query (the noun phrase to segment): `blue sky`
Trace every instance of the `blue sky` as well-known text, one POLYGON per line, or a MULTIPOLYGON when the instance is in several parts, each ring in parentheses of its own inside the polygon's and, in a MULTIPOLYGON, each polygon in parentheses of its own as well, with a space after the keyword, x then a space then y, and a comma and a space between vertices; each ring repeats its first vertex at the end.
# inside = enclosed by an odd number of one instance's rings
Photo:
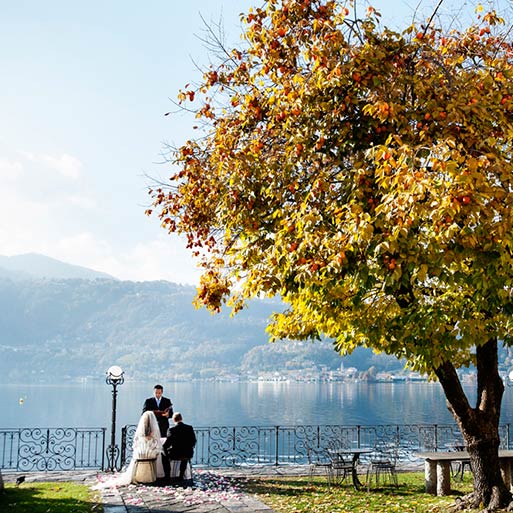
MULTIPOLYGON (((151 0, 144 2, 129 0, 89 0, 83 3, 64 0, 0 0, 2 11, 0 26, 0 63, 2 71, 0 88, 0 254, 7 255, 35 252, 132 280, 164 279, 180 283, 195 283, 199 277, 194 263, 180 238, 168 236, 159 226, 157 218, 147 218, 143 213, 149 202, 146 190, 149 180, 146 175, 165 177, 171 173, 160 162, 164 142, 179 143, 192 135, 187 119, 179 115, 163 116, 174 107, 171 102, 180 87, 200 77, 195 63, 207 65, 209 54, 199 39, 204 28, 199 13, 208 21, 218 21, 222 14, 227 40, 237 44, 240 35, 239 13, 251 5, 258 5, 258 0, 151 0)), ((401 0, 378 0, 371 4, 382 11, 384 21, 392 27, 403 26, 411 19, 418 3, 401 0)), ((454 13, 474 3, 446 0, 442 14, 454 13)), ((422 1, 419 13, 428 12, 436 2, 422 1)))

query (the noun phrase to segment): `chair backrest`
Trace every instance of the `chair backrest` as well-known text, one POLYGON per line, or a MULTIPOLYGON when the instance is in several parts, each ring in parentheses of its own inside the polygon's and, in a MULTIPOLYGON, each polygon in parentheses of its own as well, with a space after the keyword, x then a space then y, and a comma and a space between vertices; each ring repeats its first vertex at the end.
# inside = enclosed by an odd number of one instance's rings
POLYGON ((386 463, 395 466, 399 457, 399 448, 398 444, 391 442, 383 442, 376 445, 375 449, 372 454, 371 459, 372 461, 386 463))
POLYGON ((345 467, 351 465, 351 454, 346 452, 349 448, 345 440, 336 439, 332 439, 328 441, 328 453, 330 457, 332 464, 338 467, 345 467))
POLYGON ((156 460, 159 454, 152 450, 146 450, 144 451, 139 451, 136 456, 134 460, 139 461, 156 460))
POLYGON ((305 447, 307 455, 308 463, 311 465, 324 465, 329 463, 329 458, 325 450, 321 448, 313 447, 311 444, 305 443, 305 447))
POLYGON ((330 439, 327 444, 327 446, 330 451, 340 451, 347 450, 350 448, 348 442, 347 444, 347 440, 343 439, 335 438, 337 439, 330 439))

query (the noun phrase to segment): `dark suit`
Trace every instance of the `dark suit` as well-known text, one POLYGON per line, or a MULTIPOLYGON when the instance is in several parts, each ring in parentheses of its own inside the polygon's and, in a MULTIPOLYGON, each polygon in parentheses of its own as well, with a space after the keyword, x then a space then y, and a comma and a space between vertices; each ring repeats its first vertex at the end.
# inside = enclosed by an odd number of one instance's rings
POLYGON ((194 448, 196 444, 196 438, 193 427, 182 422, 179 422, 170 428, 167 433, 167 438, 163 446, 170 460, 181 460, 180 469, 180 474, 179 478, 183 479, 189 458, 190 460, 194 453, 194 448))
MULTIPOLYGON (((172 417, 173 413, 172 405, 171 400, 167 398, 162 396, 160 400, 160 404, 158 407, 155 397, 152 397, 145 400, 143 407, 142 412, 149 411, 165 410, 169 407, 169 417, 172 417)), ((161 437, 166 437, 169 426, 169 418, 161 415, 156 414, 157 421, 159 426, 160 432, 161 437)))

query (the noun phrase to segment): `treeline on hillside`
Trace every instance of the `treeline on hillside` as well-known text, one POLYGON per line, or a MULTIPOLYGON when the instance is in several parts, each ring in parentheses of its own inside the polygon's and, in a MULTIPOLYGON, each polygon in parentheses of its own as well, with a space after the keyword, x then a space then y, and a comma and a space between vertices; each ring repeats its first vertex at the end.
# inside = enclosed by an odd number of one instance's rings
POLYGON ((302 342, 282 341, 270 344, 265 329, 268 317, 283 306, 277 301, 253 301, 246 309, 231 318, 228 310, 216 315, 192 306, 195 289, 191 286, 183 286, 164 281, 136 282, 99 279, 93 280, 71 279, 42 279, 12 280, 0 277, 0 345, 1 349, 0 372, 4 382, 32 381, 37 382, 82 377, 102 377, 109 366, 115 363, 121 365, 130 376, 142 379, 184 377, 202 378, 225 373, 257 373, 263 371, 309 370, 322 367, 335 370, 343 363, 363 371, 371 367, 381 370, 402 369, 402 363, 393 358, 375 354, 368 350, 359 349, 349 356, 343 358, 334 351, 330 342, 302 342))

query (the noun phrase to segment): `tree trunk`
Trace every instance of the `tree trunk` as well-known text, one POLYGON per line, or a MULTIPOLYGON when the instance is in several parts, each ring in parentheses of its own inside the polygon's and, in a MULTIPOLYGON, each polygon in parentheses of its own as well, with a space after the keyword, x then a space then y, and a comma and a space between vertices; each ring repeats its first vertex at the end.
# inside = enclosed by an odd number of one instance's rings
POLYGON ((470 457, 473 476, 474 491, 462 503, 462 509, 466 507, 485 509, 489 511, 507 506, 512 498, 510 491, 506 488, 500 472, 498 453, 500 443, 499 436, 499 427, 501 404, 504 386, 498 372, 498 363, 497 340, 493 339, 476 349, 477 384, 476 406, 472 408, 469 403, 452 362, 444 362, 435 372, 444 390, 448 402, 448 406, 462 433, 470 457))

